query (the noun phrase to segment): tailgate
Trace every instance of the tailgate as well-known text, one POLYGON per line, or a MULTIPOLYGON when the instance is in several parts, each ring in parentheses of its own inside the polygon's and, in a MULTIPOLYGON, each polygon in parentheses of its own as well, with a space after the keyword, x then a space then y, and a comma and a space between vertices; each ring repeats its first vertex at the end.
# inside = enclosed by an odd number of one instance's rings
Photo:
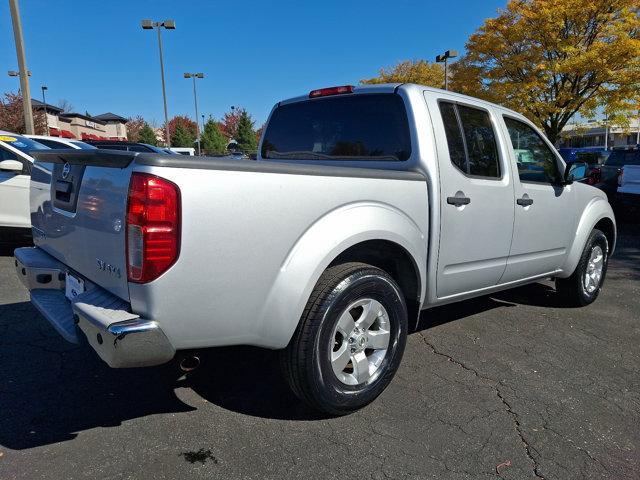
POLYGON ((128 301, 129 297, 126 267, 125 231, 124 227, 129 183, 131 172, 128 167, 137 153, 98 150, 76 151, 53 151, 39 154, 32 173, 30 198, 34 243, 73 270, 121 298, 128 301))
POLYGON ((640 194, 640 166, 636 165, 626 165, 623 169, 623 173, 620 186, 618 191, 622 193, 627 193, 640 194))

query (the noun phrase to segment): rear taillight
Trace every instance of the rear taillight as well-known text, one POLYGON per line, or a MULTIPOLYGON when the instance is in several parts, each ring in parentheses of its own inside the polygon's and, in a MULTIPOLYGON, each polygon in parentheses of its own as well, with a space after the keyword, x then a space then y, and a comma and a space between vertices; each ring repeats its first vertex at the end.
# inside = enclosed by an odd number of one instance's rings
POLYGON ((165 179, 149 174, 136 172, 132 174, 129 187, 126 224, 127 268, 128 281, 139 283, 149 282, 157 278, 171 267, 178 257, 180 245, 180 192, 178 187, 173 183, 165 179))
POLYGON ((309 93, 309 97, 313 98, 336 95, 353 93, 354 87, 351 85, 347 85, 345 86, 340 86, 325 88, 314 90, 309 93))

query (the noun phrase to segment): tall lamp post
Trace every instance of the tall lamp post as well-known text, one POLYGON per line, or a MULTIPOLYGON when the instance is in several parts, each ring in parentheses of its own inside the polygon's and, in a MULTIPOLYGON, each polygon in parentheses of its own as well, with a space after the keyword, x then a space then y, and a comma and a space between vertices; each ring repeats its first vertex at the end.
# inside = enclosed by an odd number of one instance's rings
POLYGON ((27 67, 25 50, 24 46, 21 21, 19 11, 18 0, 9 0, 10 9, 11 15, 18 63, 20 80, 23 102, 23 108, 25 124, 25 129, 27 134, 34 134, 34 126, 27 67))
POLYGON ((48 87, 43 85, 41 88, 42 92, 43 104, 45 120, 46 135, 49 135, 49 131, 47 115, 47 107, 45 95, 45 91, 48 90, 48 87))
POLYGON ((444 89, 448 91, 448 59, 457 57, 459 53, 455 50, 447 50, 444 54, 436 56, 436 63, 444 63, 444 78, 445 76, 444 85, 444 89))
POLYGON ((205 74, 201 73, 184 73, 184 78, 193 78, 193 87, 195 110, 195 117, 197 129, 197 138, 198 156, 202 155, 201 154, 201 146, 199 121, 198 106, 197 99, 196 82, 196 78, 203 79, 205 74))
POLYGON ((164 70, 163 52, 161 36, 161 28, 170 29, 175 29, 175 20, 165 20, 160 22, 156 22, 146 19, 141 21, 142 28, 146 30, 157 29, 159 51, 162 86, 163 100, 164 105, 165 127, 166 142, 168 149, 170 145, 169 125, 165 83, 164 70))

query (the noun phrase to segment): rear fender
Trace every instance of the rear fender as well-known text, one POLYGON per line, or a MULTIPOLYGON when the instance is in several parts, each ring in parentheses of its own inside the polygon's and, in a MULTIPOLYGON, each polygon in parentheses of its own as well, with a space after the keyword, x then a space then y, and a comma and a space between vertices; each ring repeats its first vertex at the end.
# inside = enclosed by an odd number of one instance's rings
POLYGON ((360 202, 343 206, 328 213, 319 219, 305 231, 295 244, 282 264, 266 302, 259 321, 257 335, 273 348, 284 348, 290 341, 313 289, 322 273, 338 255, 354 245, 369 240, 386 240, 402 246, 412 257, 420 273, 420 303, 424 299, 426 267, 426 235, 414 221, 401 211, 387 204, 367 202, 360 202))
POLYGON ((564 264, 562 268, 562 273, 557 275, 560 278, 566 278, 572 275, 578 263, 590 234, 597 223, 602 219, 606 218, 612 221, 614 226, 614 240, 609 246, 609 255, 613 253, 615 246, 616 229, 615 218, 613 211, 609 203, 605 198, 599 196, 591 199, 583 211, 579 221, 575 236, 564 264))

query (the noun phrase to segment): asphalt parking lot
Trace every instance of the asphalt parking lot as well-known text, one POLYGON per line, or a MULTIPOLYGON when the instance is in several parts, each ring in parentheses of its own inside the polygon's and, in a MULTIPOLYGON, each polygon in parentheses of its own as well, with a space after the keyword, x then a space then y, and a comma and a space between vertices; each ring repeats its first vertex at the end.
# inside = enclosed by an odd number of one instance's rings
POLYGON ((28 302, 28 294, 15 277, 9 247, 0 255, 0 479, 152 478, 263 479, 301 478, 418 479, 471 479, 497 477, 508 479, 640 479, 640 226, 623 225, 604 291, 596 303, 584 309, 558 308, 551 284, 541 283, 424 313, 419 330, 410 336, 403 364, 394 382, 373 405, 344 418, 321 418, 297 402, 279 378, 275 354, 248 348, 223 349, 207 353, 204 366, 187 379, 177 379, 170 367, 112 371, 86 346, 67 345, 28 302))

